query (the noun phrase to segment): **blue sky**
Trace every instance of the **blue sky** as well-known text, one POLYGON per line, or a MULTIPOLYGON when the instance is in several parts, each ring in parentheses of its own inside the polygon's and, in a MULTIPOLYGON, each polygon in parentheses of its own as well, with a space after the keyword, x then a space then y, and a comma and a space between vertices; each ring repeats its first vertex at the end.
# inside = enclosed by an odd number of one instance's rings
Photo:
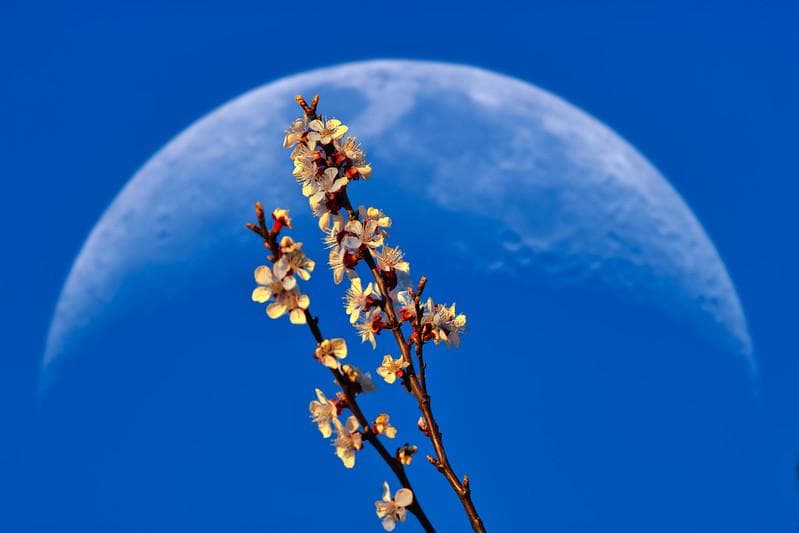
MULTIPOLYGON (((543 479, 555 479, 558 467, 572 473, 579 465, 593 476, 583 486, 537 486, 534 478, 523 483, 536 501, 561 510, 563 518, 586 510, 586 523, 572 517, 559 519, 541 510, 536 531, 788 531, 799 523, 793 469, 799 455, 799 350, 794 333, 798 269, 796 123, 799 118, 799 10, 788 2, 702 4, 615 2, 603 5, 562 2, 559 7, 337 6, 340 10, 328 23, 327 5, 305 4, 311 15, 255 3, 224 6, 221 3, 114 3, 113 5, 5 2, 0 10, 0 149, 5 230, 0 341, 0 518, 9 531, 85 531, 113 520, 114 509, 131 512, 136 495, 159 492, 147 475, 136 475, 145 464, 126 464, 125 442, 135 441, 146 458, 163 457, 146 446, 171 450, 165 463, 149 467, 184 479, 169 506, 141 495, 144 515, 109 530, 201 530, 236 513, 235 531, 259 525, 259 483, 227 477, 225 461, 209 462, 241 449, 223 439, 208 440, 194 461, 175 466, 185 435, 168 430, 169 419, 161 417, 157 425, 111 423, 104 456, 82 456, 81 430, 98 431, 89 420, 70 421, 67 406, 44 417, 37 411, 35 388, 48 325, 61 287, 81 244, 115 194, 151 154, 200 116, 242 92, 280 77, 320 66, 371 58, 418 58, 472 64, 538 84, 602 120, 638 149, 667 177, 695 212, 724 259, 746 311, 759 368, 754 394, 731 391, 724 379, 736 374, 722 363, 716 375, 710 363, 671 387, 658 382, 679 372, 659 364, 602 368, 593 360, 572 375, 555 363, 540 362, 538 383, 566 377, 584 383, 586 391, 601 391, 592 382, 607 374, 639 382, 645 401, 640 412, 629 406, 628 395, 596 399, 571 397, 573 403, 553 404, 541 424, 549 429, 560 428, 568 444, 553 437, 538 450, 575 452, 571 465, 540 467, 543 479), (578 436, 565 421, 578 413, 591 421, 579 405, 590 404, 597 410, 596 421, 614 420, 608 413, 623 408, 612 430, 635 439, 629 420, 641 419, 641 432, 655 431, 661 422, 702 437, 672 464, 664 458, 669 450, 680 450, 687 440, 663 443, 660 449, 641 436, 642 449, 625 465, 598 467, 584 458, 615 457, 613 439, 596 438, 591 445, 573 441, 578 436), (636 499, 628 485, 639 479, 632 470, 664 476, 658 493, 699 495, 704 490, 712 496, 693 501, 675 496, 681 519, 652 515, 665 507, 636 499), (191 464, 208 468, 210 479, 240 483, 228 497, 210 501, 204 484, 191 477, 191 464), (694 419, 671 420, 670 401, 658 406, 647 386, 679 398, 680 414, 697 405, 694 419), (614 522, 604 509, 612 494, 630 499, 629 517, 614 522), (691 488, 691 473, 712 462, 718 484, 691 488), (221 510, 205 526, 196 510, 215 502, 221 510), (134 432, 160 427, 164 441, 148 440, 134 432), (605 495, 589 493, 604 485, 605 495)), ((192 401, 163 393, 164 383, 135 368, 131 379, 143 379, 153 408, 214 418, 213 412, 192 411, 192 401)), ((223 398, 243 393, 229 372, 216 394, 223 398)), ((541 351, 576 349, 564 341, 542 338, 541 351)), ((252 426, 244 414, 228 429, 233 436, 252 426)), ((83 379, 96 378, 109 368, 89 366, 83 379)), ((111 419, 125 411, 118 403, 101 414, 111 419)), ((472 464, 479 472, 492 473, 489 459, 472 464)), ((631 350, 644 344, 646 333, 632 335, 631 350)), ((285 471, 285 475, 311 473, 309 467, 285 471)), ((554 315, 569 317, 567 303, 554 315)), ((341 473, 328 464, 330 480, 341 473)), ((210 370, 196 370, 205 380, 210 370)))

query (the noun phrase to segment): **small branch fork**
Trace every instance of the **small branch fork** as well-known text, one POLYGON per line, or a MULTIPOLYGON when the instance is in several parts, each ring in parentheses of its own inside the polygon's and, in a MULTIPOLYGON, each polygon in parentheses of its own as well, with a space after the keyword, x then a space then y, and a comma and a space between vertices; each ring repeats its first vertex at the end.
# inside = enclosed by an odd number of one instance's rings
MULTIPOLYGON (((422 277, 416 290, 412 291, 416 312, 416 318, 412 326, 415 333, 415 354, 420 369, 417 375, 411 352, 411 339, 406 339, 402 331, 402 322, 398 320, 393 302, 386 287, 386 281, 370 253, 364 253, 363 257, 383 297, 382 307, 388 318, 388 327, 392 332, 404 362, 408 364, 406 374, 410 392, 416 399, 427 429, 425 433, 433 445, 435 456, 428 455, 427 460, 445 477, 460 500, 468 517, 472 529, 476 532, 485 532, 485 528, 472 500, 470 480, 465 474, 461 480, 450 464, 443 442, 442 434, 432 411, 430 397, 427 390, 426 369, 423 352, 424 339, 422 329, 422 305, 420 300, 426 284, 426 278, 422 277)), ((309 106, 301 95, 295 99, 309 121, 318 118, 316 111, 319 99, 317 94, 309 106)), ((339 192, 339 199, 350 220, 357 220, 359 216, 358 211, 353 209, 345 186, 339 192)), ((324 148, 329 156, 333 146, 327 144, 324 148)))
MULTIPOLYGON (((426 532, 434 532, 435 530, 421 505, 417 494, 413 489, 403 464, 388 451, 372 428, 368 418, 364 414, 357 401, 356 396, 358 392, 351 381, 339 369, 330 369, 335 381, 341 388, 346 405, 350 410, 363 428, 362 437, 370 443, 393 472, 403 487, 412 491, 414 495, 413 503, 406 508, 415 516, 426 532)), ((281 254, 280 247, 277 240, 278 232, 267 229, 263 207, 258 201, 255 205, 256 216, 258 221, 257 225, 249 223, 245 226, 260 237, 271 253, 269 260, 274 263, 279 259, 281 254)), ((318 324, 319 318, 313 316, 307 308, 304 312, 308 327, 317 344, 321 343, 325 339, 318 324)), ((312 104, 314 109, 319 98, 315 98, 312 104)))

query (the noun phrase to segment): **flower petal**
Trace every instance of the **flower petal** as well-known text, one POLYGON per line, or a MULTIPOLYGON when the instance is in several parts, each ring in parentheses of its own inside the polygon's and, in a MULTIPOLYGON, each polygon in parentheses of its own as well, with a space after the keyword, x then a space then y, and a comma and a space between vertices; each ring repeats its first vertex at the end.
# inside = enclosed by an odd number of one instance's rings
POLYGON ((259 286, 254 289, 251 296, 252 300, 259 303, 264 303, 270 299, 272 295, 271 291, 268 287, 264 286, 259 286))
POLYGON ((284 303, 279 302, 275 302, 267 306, 266 311, 267 315, 271 318, 275 319, 281 316, 286 313, 287 309, 284 303))
POLYGON ((272 273, 270 268, 264 265, 256 267, 254 274, 255 282, 261 285, 265 285, 269 284, 272 280, 272 273))
POLYGON ((292 290, 296 285, 296 280, 297 279, 292 276, 287 276, 283 278, 282 285, 285 290, 288 291, 292 290))
POLYGON ((308 295, 303 294, 299 296, 297 303, 298 307, 303 310, 308 308, 310 304, 310 299, 308 295))
POLYGON ((394 518, 390 515, 386 516, 382 519, 382 525, 385 531, 391 532, 395 529, 396 525, 394 518))
POLYGON ((394 501, 396 506, 402 507, 406 507, 412 504, 413 500, 413 495, 412 491, 406 488, 400 488, 395 494, 394 501))
POLYGON ((332 350, 334 355, 338 358, 345 358, 347 354, 347 348, 345 340, 342 338, 331 339, 332 350))
POLYGON ((290 315, 290 322, 293 324, 306 324, 306 318, 304 313, 300 308, 296 308, 291 310, 290 315))

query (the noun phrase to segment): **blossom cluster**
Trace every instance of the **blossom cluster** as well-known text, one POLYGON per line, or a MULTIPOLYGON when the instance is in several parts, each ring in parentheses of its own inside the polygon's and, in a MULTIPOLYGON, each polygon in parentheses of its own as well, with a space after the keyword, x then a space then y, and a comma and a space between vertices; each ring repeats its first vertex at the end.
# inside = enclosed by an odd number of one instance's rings
MULTIPOLYGON (((421 299, 424 278, 413 291, 410 279, 410 266, 401 247, 389 243, 390 216, 378 207, 361 205, 353 208, 346 189, 352 182, 370 179, 373 170, 356 138, 346 135, 350 128, 337 119, 316 115, 317 98, 309 105, 298 96, 304 115, 294 121, 286 132, 282 145, 290 149, 294 167, 293 175, 318 222, 328 254, 327 260, 336 285, 348 280, 348 286, 343 297, 344 312, 362 341, 377 349, 377 336, 388 328, 397 339, 401 356, 384 355, 375 372, 388 384, 399 383, 416 396, 423 413, 417 424, 420 433, 434 441, 441 438, 429 407, 422 357, 422 346, 429 342, 458 347, 466 326, 466 315, 456 312, 455 306, 438 303, 431 298, 421 299), (422 386, 415 371, 410 350, 415 343, 422 386), (367 267, 373 280, 364 283, 359 276, 358 265, 367 267), (422 409, 422 398, 427 398, 427 410, 422 409), (406 325, 411 329, 407 337, 402 331, 406 325)), ((278 318, 286 314, 292 324, 307 324, 317 342, 312 354, 314 359, 331 372, 340 390, 330 399, 320 388, 315 388, 315 399, 309 403, 310 418, 324 439, 329 439, 344 467, 353 468, 365 441, 374 446, 395 472, 408 466, 419 447, 408 442, 398 447, 392 459, 381 438, 396 439, 398 432, 388 413, 382 412, 372 419, 366 417, 357 402, 358 395, 376 390, 370 374, 345 361, 349 352, 345 338, 325 338, 309 310, 310 298, 301 292, 298 281, 308 281, 317 264, 305 254, 301 243, 280 232, 293 226, 287 209, 275 209, 272 213, 272 225, 268 230, 262 207, 256 204, 259 226, 247 225, 262 237, 271 254, 268 264, 258 266, 254 273, 256 285, 251 300, 265 305, 268 317, 278 318)), ((432 529, 406 478, 398 474, 404 485, 391 497, 388 482, 384 483, 382 499, 375 503, 377 515, 386 531, 392 531, 398 522, 405 521, 408 507, 428 531, 432 529)))
MULTIPOLYGON (((306 114, 294 121, 285 134, 283 146, 292 149, 293 173, 324 235, 323 241, 329 250, 328 261, 335 283, 340 284, 345 278, 350 282, 343 299, 345 312, 361 339, 376 348, 376 338, 383 330, 400 328, 403 323, 410 324, 412 332, 407 341, 419 345, 429 342, 458 346, 466 326, 466 316, 456 312, 455 305, 436 304, 431 297, 422 303, 410 288, 410 266, 401 247, 387 244, 393 220, 378 207, 351 206, 346 189, 351 182, 371 177, 372 169, 355 137, 345 136, 350 129, 338 119, 316 116, 315 108, 298 99, 306 114), (364 261, 376 279, 367 283, 361 281, 356 268, 364 261), (394 306, 395 314, 387 313, 387 305, 394 306)), ((316 399, 309 404, 310 416, 324 438, 332 438, 336 453, 347 469, 354 466, 356 452, 362 448, 365 432, 395 439, 397 431, 390 423, 389 414, 381 413, 368 428, 362 428, 354 415, 342 422, 338 417, 347 405, 347 395, 341 394, 331 401, 317 388, 316 399)), ((336 373, 337 380, 345 378, 355 394, 375 389, 368 375, 340 361, 348 355, 345 339, 324 339, 318 345, 313 357, 336 373)), ((405 508, 413 503, 413 493, 407 488, 400 488, 392 499, 386 482, 382 500, 376 503, 377 514, 386 530, 393 530, 397 522, 405 520, 405 508)), ((404 358, 385 354, 376 372, 388 385, 405 379, 411 363, 404 358)), ((401 465, 409 465, 418 446, 406 444, 397 449, 395 460, 401 465)), ((299 260, 291 261, 291 271, 298 274, 312 271, 299 260)), ((424 435, 431 436, 421 417, 418 426, 424 435)))
MULTIPOLYGON (((410 265, 400 247, 387 245, 388 231, 393 220, 379 208, 360 206, 356 210, 351 207, 346 193, 347 185, 352 181, 371 176, 372 169, 365 159, 365 153, 354 137, 343 137, 349 128, 336 119, 315 118, 309 121, 306 115, 294 121, 284 137, 284 147, 292 148, 291 157, 294 163, 294 175, 310 205, 313 214, 319 218, 319 226, 325 233, 324 242, 330 250, 328 260, 336 284, 341 283, 346 276, 351 282, 344 298, 345 311, 363 342, 368 342, 376 349, 376 335, 391 326, 384 310, 384 296, 377 285, 371 282, 364 286, 356 270, 357 265, 368 255, 382 279, 384 288, 393 302, 397 302, 399 317, 402 322, 416 320, 417 309, 410 291, 410 265), (347 210, 347 219, 341 214, 347 210)), ((429 298, 424 306, 420 333, 414 333, 410 342, 442 342, 458 346, 462 334, 466 326, 466 316, 455 312, 455 307, 435 303, 429 298)), ((390 384, 398 376, 396 371, 388 369, 384 377, 390 384)))
MULTIPOLYGON (((270 302, 265 311, 269 317, 275 319, 288 313, 291 324, 306 324, 305 313, 310 304, 310 297, 300 292, 295 276, 307 282, 315 266, 315 262, 307 257, 302 249, 302 243, 293 241, 290 236, 283 236, 273 251, 273 266, 259 265, 254 272, 256 286, 251 295, 252 300, 258 303, 270 302)), ((274 222, 270 234, 275 242, 282 227, 292 228, 291 219, 286 209, 275 209, 272 214, 274 222)))
MULTIPOLYGON (((350 416, 342 423, 338 416, 347 405, 346 397, 342 394, 333 399, 329 399, 318 387, 315 391, 317 399, 310 402, 309 407, 311 418, 324 438, 331 438, 335 429, 336 436, 332 443, 336 450, 336 454, 342 461, 346 468, 353 468, 355 464, 355 453, 363 447, 363 437, 360 424, 355 416, 350 416)), ((397 429, 390 424, 390 416, 384 412, 376 417, 369 430, 377 435, 383 435, 392 439, 396 437, 397 429)))

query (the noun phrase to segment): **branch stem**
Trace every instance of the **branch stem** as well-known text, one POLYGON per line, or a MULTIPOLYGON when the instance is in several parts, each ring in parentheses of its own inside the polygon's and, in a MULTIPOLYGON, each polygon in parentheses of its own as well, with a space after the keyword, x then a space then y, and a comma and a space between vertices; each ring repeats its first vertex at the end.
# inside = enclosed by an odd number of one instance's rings
MULTIPOLYGON (((421 412, 428 429, 428 435, 436 455, 433 464, 445 477, 460 500, 473 530, 479 533, 485 533, 485 528, 472 500, 468 475, 461 481, 450 464, 443 443, 442 435, 432 411, 430 396, 427 392, 425 366, 421 346, 424 342, 420 333, 417 340, 417 353, 420 365, 420 374, 417 375, 411 353, 410 344, 406 339, 401 328, 402 323, 398 320, 394 305, 386 286, 385 279, 370 253, 364 253, 363 258, 373 276, 383 298, 383 308, 388 318, 388 326, 394 337, 404 362, 408 364, 406 370, 411 392, 416 399, 421 412)), ((341 196, 343 205, 352 221, 358 218, 358 212, 353 209, 345 188, 342 188, 341 196)), ((425 285, 420 282, 419 294, 425 285)))
MULTIPOLYGON (((403 464, 389 452, 376 433, 372 430, 370 421, 364 414, 357 401, 357 392, 353 389, 352 382, 338 369, 329 369, 335 380, 341 389, 348 407, 363 428, 362 437, 370 443, 393 472, 403 487, 412 491, 414 495, 413 502, 407 508, 417 519, 425 531, 434 533, 435 529, 423 510, 417 494, 414 490, 408 477, 403 464)), ((267 229, 265 225, 265 219, 260 201, 256 206, 256 215, 258 219, 258 225, 252 224, 247 224, 247 228, 260 236, 272 255, 270 259, 274 262, 278 260, 281 252, 277 239, 277 234, 267 229)), ((318 324, 319 319, 311 314, 310 309, 305 309, 304 313, 307 326, 318 345, 325 339, 318 324)))

